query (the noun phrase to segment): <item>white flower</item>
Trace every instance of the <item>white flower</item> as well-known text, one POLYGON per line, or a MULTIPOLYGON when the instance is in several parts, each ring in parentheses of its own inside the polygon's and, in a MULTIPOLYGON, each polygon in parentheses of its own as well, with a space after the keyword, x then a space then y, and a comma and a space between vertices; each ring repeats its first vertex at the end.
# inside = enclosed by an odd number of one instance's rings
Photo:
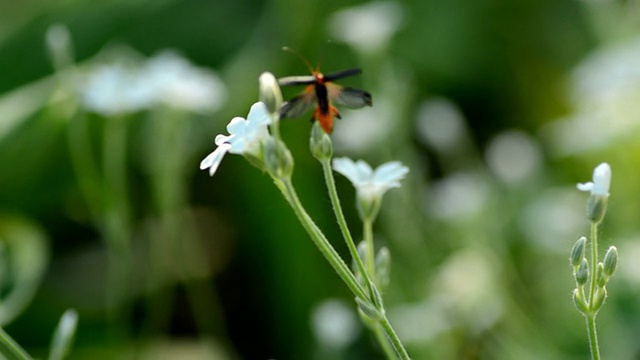
POLYGON ((92 68, 80 90, 82 103, 86 108, 90 110, 106 116, 112 116, 116 115, 136 112, 151 107, 153 103, 153 92, 151 88, 142 86, 141 79, 138 75, 138 71, 134 65, 131 65, 129 59, 124 59, 121 61, 108 64, 102 64, 92 68))
POLYGON ((145 80, 144 85, 155 91, 157 101, 173 107, 202 113, 218 109, 222 104, 226 96, 226 90, 224 84, 215 73, 207 69, 194 66, 188 60, 171 50, 165 50, 146 61, 140 72, 140 77, 145 80))
POLYGON ((594 169, 593 176, 593 182, 581 183, 577 183, 577 188, 582 191, 587 191, 591 192, 591 195, 596 196, 608 197, 612 174, 610 166, 606 163, 602 163, 594 169))
POLYGON ((359 160, 356 162, 346 157, 333 159, 333 169, 349 179, 356 188, 359 195, 360 196, 370 199, 382 197, 389 189, 400 187, 400 182, 410 170, 397 161, 386 163, 380 166, 374 171, 366 162, 359 160))
POLYGON ((351 45, 355 48, 363 52, 371 52, 382 49, 388 44, 392 36, 396 33, 403 23, 403 8, 398 2, 386 1, 376 1, 365 4, 341 10, 332 15, 329 21, 328 26, 329 30, 334 37, 343 41, 351 45))
POLYGON ((209 174, 213 176, 226 153, 241 154, 246 154, 260 157, 261 147, 265 140, 269 137, 268 126, 271 120, 267 109, 264 103, 258 102, 253 104, 246 119, 239 117, 234 117, 227 126, 227 130, 230 135, 224 135, 220 134, 216 136, 215 143, 218 147, 203 160, 200 164, 200 170, 209 169, 209 174))
POLYGON ((175 108, 202 113, 215 110, 220 107, 226 96, 225 85, 213 71, 192 65, 189 61, 173 51, 166 50, 144 61, 133 51, 119 50, 111 56, 114 60, 91 66, 79 90, 83 105, 88 109, 106 116, 131 113, 149 109, 163 104, 175 108))

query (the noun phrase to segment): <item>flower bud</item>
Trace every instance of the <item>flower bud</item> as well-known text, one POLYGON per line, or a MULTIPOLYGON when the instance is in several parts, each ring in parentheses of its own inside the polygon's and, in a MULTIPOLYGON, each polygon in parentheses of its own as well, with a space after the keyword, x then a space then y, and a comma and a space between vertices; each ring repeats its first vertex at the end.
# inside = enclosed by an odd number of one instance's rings
POLYGON ((603 288, 608 280, 608 278, 604 273, 603 268, 604 270, 604 266, 602 262, 597 263, 596 272, 596 283, 598 287, 603 288))
POLYGON ((588 265, 587 260, 583 258, 581 263, 577 270, 574 274, 575 279, 578 285, 581 286, 585 284, 587 282, 589 273, 588 265))
POLYGON ((55 70, 61 70, 68 66, 73 64, 74 54, 73 45, 69 29, 64 25, 60 24, 56 24, 48 27, 46 34, 46 42, 49 54, 53 63, 55 70))
POLYGON ((574 304, 576 307, 581 313, 586 315, 589 311, 588 307, 583 297, 582 297, 580 292, 576 289, 575 289, 573 293, 573 300, 574 304))
POLYGON ((260 101, 264 103, 267 107, 268 111, 273 114, 279 113, 282 106, 283 100, 282 94, 279 86, 277 80, 273 74, 269 72, 264 72, 259 76, 260 94, 260 101))
POLYGON ((607 290, 604 288, 599 288, 596 292, 592 304, 590 304, 590 309, 594 314, 601 308, 605 301, 607 294, 607 290))
POLYGON ((264 150, 265 166, 268 172, 275 178, 281 179, 290 178, 293 172, 294 164, 293 158, 289 150, 283 142, 274 138, 270 138, 266 141, 264 150))
POLYGON ((589 198, 588 202, 587 211, 587 216, 590 221, 597 224, 601 223, 605 215, 607 207, 608 201, 608 196, 605 196, 596 194, 592 194, 589 198))
POLYGON ((373 304, 358 297, 355 298, 359 311, 367 318, 372 320, 376 322, 380 320, 384 317, 383 313, 378 309, 373 304))
POLYGON ((390 275, 391 259, 390 252, 386 247, 382 247, 378 252, 376 256, 375 263, 375 268, 376 280, 379 287, 383 290, 386 288, 389 282, 390 275))
POLYGON ((571 251, 570 259, 571 265, 575 268, 579 267, 584 257, 585 251, 586 238, 585 237, 581 237, 574 245, 571 251))
POLYGON ((312 127, 310 142, 310 150, 313 156, 320 161, 327 160, 331 158, 333 154, 333 150, 332 143, 330 136, 321 128, 319 122, 315 121, 312 127))
POLYGON ((617 267, 618 255, 617 249, 615 246, 611 246, 607 251, 604 258, 603 272, 607 277, 611 277, 615 272, 617 267))

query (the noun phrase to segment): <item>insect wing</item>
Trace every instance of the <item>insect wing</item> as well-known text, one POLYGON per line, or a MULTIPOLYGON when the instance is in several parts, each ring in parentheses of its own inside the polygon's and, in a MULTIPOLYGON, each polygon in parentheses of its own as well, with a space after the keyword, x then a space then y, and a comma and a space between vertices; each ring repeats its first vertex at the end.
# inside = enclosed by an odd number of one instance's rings
POLYGON ((316 104, 316 96, 314 91, 310 90, 303 93, 284 103, 281 108, 280 113, 281 118, 298 118, 306 112, 313 106, 316 104))
POLYGON ((365 106, 372 106, 372 99, 371 94, 363 90, 347 87, 343 87, 333 84, 327 84, 330 99, 333 103, 351 108, 361 108, 365 106))
POLYGON ((324 75, 324 80, 327 81, 333 81, 351 76, 357 75, 362 73, 360 72, 362 72, 360 68, 350 68, 352 69, 348 69, 336 72, 326 75, 324 75))
POLYGON ((316 81, 316 76, 307 75, 305 76, 291 76, 285 77, 278 79, 278 81, 279 85, 284 86, 307 85, 314 84, 316 81))

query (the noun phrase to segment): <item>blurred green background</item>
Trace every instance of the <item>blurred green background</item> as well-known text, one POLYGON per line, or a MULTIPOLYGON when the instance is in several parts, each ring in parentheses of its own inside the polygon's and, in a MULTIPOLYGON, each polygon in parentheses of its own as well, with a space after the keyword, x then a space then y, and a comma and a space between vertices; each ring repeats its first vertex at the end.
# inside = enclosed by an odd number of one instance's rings
MULTIPOLYGON (((284 44, 299 51, 326 72, 361 66, 363 75, 339 82, 371 91, 373 108, 343 112, 333 135, 337 155, 367 160, 373 167, 390 160, 401 160, 411 171, 402 188, 388 193, 375 229, 377 244, 389 247, 393 261, 390 287, 385 293, 389 317, 414 359, 583 359, 589 356, 584 320, 572 305, 573 277, 567 260, 572 244, 589 230, 585 212, 587 194, 577 192, 574 183, 588 181, 595 165, 607 161, 613 168, 612 194, 601 237, 601 250, 615 243, 620 253, 619 272, 609 284, 609 299, 599 315, 600 346, 604 359, 640 359, 640 269, 637 258, 640 254, 640 2, 635 0, 449 1, 303 1, 125 0, 2 1, 0 6, 0 325, 34 357, 45 357, 57 319, 69 307, 79 311, 79 325, 70 359, 375 359, 383 356, 370 333, 359 324, 350 295, 314 246, 269 178, 237 156, 227 156, 214 178, 197 166, 213 148, 213 140, 233 116, 245 116, 258 97, 258 75, 269 70, 278 77, 309 72, 300 59, 280 50, 284 44), (158 89, 165 89, 161 99, 149 100, 158 89)), ((333 217, 320 166, 307 151, 310 126, 306 119, 284 122, 280 129, 296 160, 294 182, 305 206, 345 259, 349 257, 333 217)), ((362 236, 351 185, 342 177, 337 183, 354 237, 362 236)), ((286 88, 286 98, 300 90, 286 88)))

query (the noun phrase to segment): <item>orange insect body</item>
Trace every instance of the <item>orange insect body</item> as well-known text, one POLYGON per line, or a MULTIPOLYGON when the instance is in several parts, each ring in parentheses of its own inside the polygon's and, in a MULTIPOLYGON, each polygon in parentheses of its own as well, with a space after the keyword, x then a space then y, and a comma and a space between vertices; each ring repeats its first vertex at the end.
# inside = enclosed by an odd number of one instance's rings
POLYGON ((372 105, 371 95, 367 92, 362 90, 341 86, 331 83, 331 81, 358 74, 362 71, 357 68, 349 69, 330 74, 325 76, 317 70, 313 70, 308 62, 300 55, 294 52, 303 59, 313 74, 309 76, 289 76, 278 80, 281 85, 307 85, 304 92, 284 104, 280 112, 281 118, 295 118, 300 116, 315 104, 316 106, 312 116, 312 121, 317 120, 320 124, 323 130, 328 134, 332 133, 334 121, 334 116, 340 119, 340 112, 331 104, 330 100, 338 104, 353 108, 358 108, 372 105))

